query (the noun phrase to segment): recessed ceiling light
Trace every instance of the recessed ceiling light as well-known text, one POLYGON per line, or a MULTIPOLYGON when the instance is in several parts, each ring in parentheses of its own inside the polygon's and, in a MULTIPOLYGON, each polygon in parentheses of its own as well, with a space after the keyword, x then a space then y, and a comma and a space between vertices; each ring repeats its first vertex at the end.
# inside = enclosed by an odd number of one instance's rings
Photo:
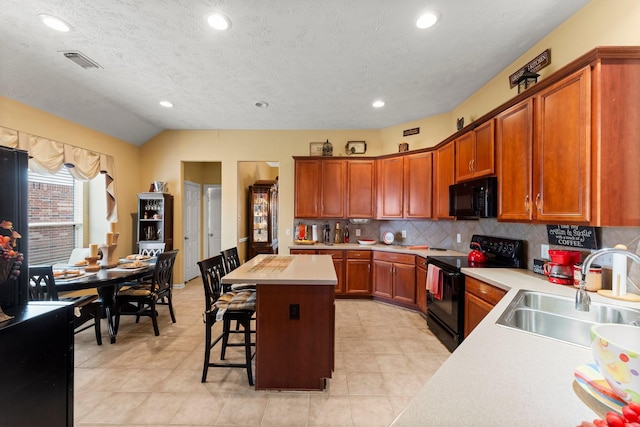
POLYGON ((45 25, 55 30, 63 32, 69 32, 72 27, 67 23, 61 19, 47 14, 40 14, 38 15, 45 25))
POLYGON ((385 104, 385 102, 381 100, 377 100, 373 102, 372 105, 375 108, 380 108, 384 106, 385 104))
POLYGON ((416 23, 416 26, 421 29, 426 29, 431 27, 436 24, 439 18, 439 13, 434 11, 430 11, 425 13, 419 17, 416 23))
POLYGON ((254 105, 259 108, 266 108, 270 105, 267 102, 263 101, 258 101, 257 103, 256 101, 254 105))
POLYGON ((169 101, 164 100, 159 102, 160 105, 166 108, 171 108, 175 105, 169 101))
POLYGON ((231 25, 229 18, 222 14, 218 13, 214 13, 207 18, 208 22, 210 26, 217 30, 223 31, 228 29, 231 25))

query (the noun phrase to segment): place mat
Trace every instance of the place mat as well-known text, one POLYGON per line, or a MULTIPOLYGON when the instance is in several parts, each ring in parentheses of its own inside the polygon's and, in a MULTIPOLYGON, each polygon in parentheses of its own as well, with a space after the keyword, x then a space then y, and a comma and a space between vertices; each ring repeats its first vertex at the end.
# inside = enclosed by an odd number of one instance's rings
POLYGON ((259 272, 281 272, 285 270, 289 265, 294 258, 293 256, 267 256, 261 260, 258 264, 249 269, 248 272, 252 273, 259 272))

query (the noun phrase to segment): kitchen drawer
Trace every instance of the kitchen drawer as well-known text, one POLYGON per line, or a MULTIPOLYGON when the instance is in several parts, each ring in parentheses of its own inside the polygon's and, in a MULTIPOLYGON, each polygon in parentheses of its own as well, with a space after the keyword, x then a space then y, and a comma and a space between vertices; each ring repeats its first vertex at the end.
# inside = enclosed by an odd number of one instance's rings
POLYGON ((406 264, 415 265, 415 255, 404 254, 388 252, 383 252, 375 251, 373 257, 374 260, 385 261, 395 263, 399 263, 406 264))
POLYGON ((344 250, 332 250, 320 249, 316 252, 321 255, 331 255, 333 259, 343 259, 344 254, 344 250))
POLYGON ((370 260, 371 258, 371 252, 369 251, 358 251, 351 250, 347 251, 347 258, 350 259, 365 259, 370 260))
POLYGON ((506 291, 486 283, 473 278, 467 276, 465 280, 465 290, 470 293, 487 302, 493 305, 497 304, 502 298, 506 293, 506 291))

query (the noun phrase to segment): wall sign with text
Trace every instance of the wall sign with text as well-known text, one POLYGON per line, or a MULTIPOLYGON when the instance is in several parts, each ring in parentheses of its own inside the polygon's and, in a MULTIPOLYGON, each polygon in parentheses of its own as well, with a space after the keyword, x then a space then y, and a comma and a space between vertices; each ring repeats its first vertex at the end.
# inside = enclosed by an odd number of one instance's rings
POLYGON ((550 244, 587 249, 598 249, 600 229, 595 227, 588 226, 566 225, 547 225, 547 231, 549 242, 550 244))

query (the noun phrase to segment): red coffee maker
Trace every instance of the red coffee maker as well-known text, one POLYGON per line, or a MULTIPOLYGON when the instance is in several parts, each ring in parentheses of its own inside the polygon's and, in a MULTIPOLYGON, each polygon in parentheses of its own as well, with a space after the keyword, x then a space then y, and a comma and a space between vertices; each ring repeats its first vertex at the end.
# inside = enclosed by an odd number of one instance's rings
POLYGON ((543 271, 548 277, 549 282, 557 284, 568 285, 573 285, 573 265, 580 262, 581 252, 579 251, 555 250, 549 250, 551 261, 544 264, 543 271))

